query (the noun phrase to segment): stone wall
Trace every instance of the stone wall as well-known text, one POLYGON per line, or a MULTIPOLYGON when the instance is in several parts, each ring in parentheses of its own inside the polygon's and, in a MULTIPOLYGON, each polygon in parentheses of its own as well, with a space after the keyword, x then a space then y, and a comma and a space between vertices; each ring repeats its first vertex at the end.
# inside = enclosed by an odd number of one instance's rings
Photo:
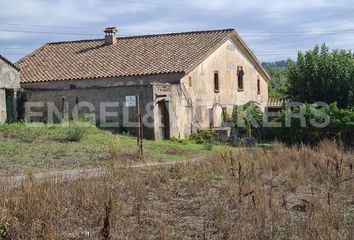
MULTIPOLYGON (((18 71, 6 62, 0 58, 0 123, 4 123, 5 122, 7 118, 6 107, 6 94, 5 89, 8 90, 18 90, 20 87, 20 76, 18 71)), ((14 97, 13 102, 13 108, 16 109, 16 100, 14 97)))
MULTIPOLYGON (((48 107, 52 102, 60 113, 62 113, 68 109, 69 117, 72 118, 75 113, 74 108, 79 102, 80 104, 87 103, 92 104, 95 111, 83 105, 79 108, 78 115, 89 114, 95 114, 96 122, 102 125, 104 124, 100 116, 103 111, 109 112, 116 116, 109 117, 105 118, 106 126, 104 126, 108 129, 118 128, 120 126, 127 128, 130 132, 134 133, 136 132, 137 112, 137 107, 126 107, 125 100, 125 96, 134 96, 139 94, 140 98, 140 103, 143 116, 147 113, 146 105, 153 102, 153 94, 151 85, 147 85, 143 86, 133 86, 111 87, 97 87, 69 89, 49 89, 45 90, 41 89, 26 89, 27 103, 43 103, 41 106, 33 107, 31 111, 43 113, 43 115, 40 119, 36 118, 33 120, 37 120, 47 121, 48 117, 48 107), (124 117, 127 123, 128 119, 130 123, 123 125, 124 117), (108 104, 110 103, 119 104, 118 107, 108 104), (107 104, 104 110, 102 104, 107 104)), ((148 127, 144 127, 144 136, 150 139, 154 139, 154 132, 153 127, 148 127)), ((149 120, 153 126, 153 120, 152 118, 149 120)))
MULTIPOLYGON (((76 102, 86 101, 91 103, 98 109, 101 102, 114 102, 118 100, 120 103, 121 108, 119 108, 119 121, 122 126, 123 118, 123 111, 129 110, 129 118, 135 120, 136 116, 136 108, 131 107, 123 109, 125 96, 133 96, 137 94, 141 94, 141 106, 142 112, 148 119, 149 124, 144 129, 144 136, 147 138, 154 139, 155 135, 153 127, 154 122, 153 118, 154 104, 153 85, 162 83, 167 84, 175 84, 179 82, 183 74, 179 73, 174 74, 166 74, 142 76, 136 76, 113 78, 92 79, 80 80, 57 81, 38 83, 23 83, 22 86, 27 92, 27 100, 30 102, 44 101, 45 102, 54 102, 60 108, 63 104, 63 97, 65 97, 65 102, 69 103, 71 112, 76 102), (151 117, 150 115, 146 114, 149 109, 151 117)), ((128 127, 131 132, 135 133, 136 129, 135 127, 128 127)), ((96 119, 99 120, 99 112, 96 111, 96 119)))

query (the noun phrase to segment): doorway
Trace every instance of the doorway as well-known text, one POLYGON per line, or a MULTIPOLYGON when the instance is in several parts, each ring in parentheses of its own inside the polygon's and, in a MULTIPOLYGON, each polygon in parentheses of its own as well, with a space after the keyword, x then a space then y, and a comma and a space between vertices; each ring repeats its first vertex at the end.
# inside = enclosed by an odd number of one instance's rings
POLYGON ((210 126, 211 130, 212 128, 216 128, 221 127, 223 120, 222 115, 223 117, 223 106, 219 103, 215 103, 211 109, 209 109, 209 114, 210 126))
POLYGON ((6 100, 6 111, 7 117, 6 121, 8 122, 12 122, 14 119, 14 112, 13 105, 14 107, 13 100, 14 92, 11 90, 5 90, 6 100))
POLYGON ((160 139, 170 139, 170 126, 169 107, 169 102, 167 101, 159 101, 158 104, 159 121, 160 139))

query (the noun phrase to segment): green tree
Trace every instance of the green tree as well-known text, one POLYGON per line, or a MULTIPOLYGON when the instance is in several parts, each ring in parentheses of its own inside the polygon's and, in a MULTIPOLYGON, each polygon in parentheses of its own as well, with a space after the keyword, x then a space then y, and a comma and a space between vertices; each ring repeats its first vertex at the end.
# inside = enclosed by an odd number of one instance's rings
POLYGON ((329 103, 337 102, 338 107, 346 107, 354 105, 354 59, 351 51, 337 50, 330 52, 328 47, 324 44, 320 48, 318 45, 312 50, 310 50, 305 53, 299 52, 297 62, 295 63, 290 63, 287 71, 288 85, 286 89, 286 94, 294 100, 307 103, 312 103, 318 101, 329 103))
POLYGON ((286 72, 287 70, 287 66, 293 61, 289 59, 285 60, 273 62, 266 62, 262 63, 262 65, 268 73, 269 74, 271 78, 269 86, 269 96, 272 97, 284 97, 286 92, 287 82, 287 76, 286 72))
POLYGON ((263 120, 263 114, 260 108, 256 103, 252 102, 251 102, 246 103, 246 104, 234 107, 232 117, 232 122, 234 123, 240 134, 249 137, 256 134, 257 131, 261 128, 263 120))

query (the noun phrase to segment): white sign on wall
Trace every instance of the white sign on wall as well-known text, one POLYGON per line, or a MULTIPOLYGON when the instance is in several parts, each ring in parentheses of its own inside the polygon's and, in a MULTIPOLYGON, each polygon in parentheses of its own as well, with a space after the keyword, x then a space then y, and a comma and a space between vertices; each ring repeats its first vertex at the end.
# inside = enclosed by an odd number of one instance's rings
POLYGON ((125 97, 126 107, 136 107, 136 96, 127 96, 125 97))

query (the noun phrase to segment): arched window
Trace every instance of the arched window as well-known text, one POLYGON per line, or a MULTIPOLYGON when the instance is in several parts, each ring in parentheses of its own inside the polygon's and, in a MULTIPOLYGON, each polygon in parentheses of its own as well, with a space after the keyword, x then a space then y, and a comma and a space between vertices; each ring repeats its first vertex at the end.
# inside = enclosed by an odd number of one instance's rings
POLYGON ((216 70, 214 73, 214 92, 218 92, 220 91, 219 78, 219 74, 216 70))
POLYGON ((244 74, 243 68, 242 66, 238 66, 237 69, 237 74, 238 86, 238 90, 240 91, 244 90, 244 85, 243 81, 245 80, 243 80, 244 74))

